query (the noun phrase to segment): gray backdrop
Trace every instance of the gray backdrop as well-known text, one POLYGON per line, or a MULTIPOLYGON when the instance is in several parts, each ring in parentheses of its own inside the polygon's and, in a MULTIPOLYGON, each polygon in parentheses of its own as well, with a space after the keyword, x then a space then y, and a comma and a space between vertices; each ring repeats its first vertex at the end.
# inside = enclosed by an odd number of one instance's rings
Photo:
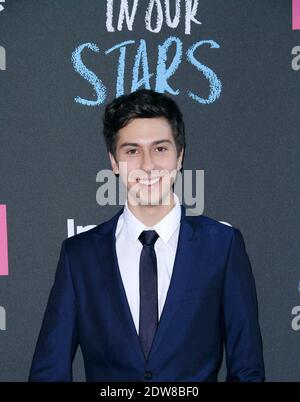
MULTIPOLYGON (((144 13, 148 1, 140 1, 133 31, 107 32, 105 24, 106 1, 94 0, 7 0, 0 15, 0 43, 7 51, 7 70, 0 72, 0 203, 7 205, 9 276, 0 276, 0 305, 6 309, 6 331, 0 331, 0 381, 26 381, 34 349, 53 279, 62 240, 67 237, 67 219, 74 219, 75 225, 96 225, 111 217, 120 206, 99 206, 96 201, 96 174, 101 169, 110 167, 103 138, 101 121, 104 105, 115 97, 117 69, 119 52, 104 55, 107 49, 125 40, 136 40, 126 53, 125 92, 130 92, 133 63, 139 40, 144 39, 147 44, 149 67, 153 75, 150 86, 155 89, 155 70, 158 46, 170 36, 179 37, 183 44, 183 52, 199 40, 213 40, 220 45, 220 49, 201 48, 196 57, 215 72, 222 83, 221 96, 214 103, 204 105, 187 96, 189 89, 206 98, 209 93, 209 82, 185 58, 169 82, 172 88, 181 90, 179 95, 171 95, 181 108, 186 122, 187 146, 184 169, 205 169, 205 214, 216 219, 227 221, 241 230, 252 265, 257 287, 267 381, 300 381, 300 332, 292 328, 292 307, 300 305, 298 288, 300 260, 299 254, 300 120, 299 106, 300 86, 300 72, 291 68, 291 49, 300 43, 300 31, 291 31, 291 0, 200 0, 197 16, 203 25, 192 24, 191 35, 185 35, 182 20, 176 30, 165 25, 157 35, 145 30, 144 13), (108 91, 103 104, 91 108, 73 101, 76 96, 92 100, 96 99, 94 88, 74 70, 71 59, 72 52, 82 43, 96 43, 100 52, 85 51, 84 58, 86 65, 102 80, 108 91)), ((74 380, 85 380, 80 351, 74 363, 74 380)), ((171 47, 167 64, 171 62, 175 50, 171 47)))

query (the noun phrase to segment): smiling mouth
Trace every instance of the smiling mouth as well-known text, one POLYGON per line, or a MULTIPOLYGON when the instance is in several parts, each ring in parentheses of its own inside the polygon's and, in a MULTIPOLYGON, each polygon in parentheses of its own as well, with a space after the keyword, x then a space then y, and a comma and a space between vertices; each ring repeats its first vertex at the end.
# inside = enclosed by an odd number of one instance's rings
POLYGON ((137 179, 137 183, 141 184, 145 186, 149 186, 149 187, 158 183, 161 179, 161 177, 157 177, 155 178, 151 178, 150 180, 142 179, 137 179))

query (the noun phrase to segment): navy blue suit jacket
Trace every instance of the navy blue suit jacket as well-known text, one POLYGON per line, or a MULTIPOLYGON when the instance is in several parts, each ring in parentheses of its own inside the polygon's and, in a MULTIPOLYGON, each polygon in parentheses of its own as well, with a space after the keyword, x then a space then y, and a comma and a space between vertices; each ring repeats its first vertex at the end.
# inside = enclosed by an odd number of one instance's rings
POLYGON ((182 212, 177 251, 170 284, 162 313, 148 358, 145 360, 132 317, 119 270, 115 244, 115 232, 118 219, 124 207, 109 220, 86 232, 78 234, 63 241, 53 286, 51 290, 33 358, 28 381, 72 381, 72 363, 79 344, 83 353, 86 381, 216 381, 223 357, 223 344, 226 351, 227 381, 264 381, 264 367, 261 336, 258 319, 257 295, 251 267, 241 232, 237 229, 203 215, 195 216, 185 216, 185 207, 181 205, 182 212))

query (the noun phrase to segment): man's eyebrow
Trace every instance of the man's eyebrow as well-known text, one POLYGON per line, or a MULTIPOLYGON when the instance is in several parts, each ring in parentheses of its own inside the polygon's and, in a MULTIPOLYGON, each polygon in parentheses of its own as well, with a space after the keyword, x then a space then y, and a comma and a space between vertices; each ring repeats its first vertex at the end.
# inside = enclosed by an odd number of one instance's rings
MULTIPOLYGON (((161 143, 165 143, 166 142, 172 144, 172 141, 168 139, 161 139, 163 140, 158 140, 151 143, 149 144, 152 145, 156 145, 161 143)), ((126 142, 122 144, 121 143, 120 148, 122 148, 128 146, 133 146, 137 147, 141 144, 135 143, 126 142)))

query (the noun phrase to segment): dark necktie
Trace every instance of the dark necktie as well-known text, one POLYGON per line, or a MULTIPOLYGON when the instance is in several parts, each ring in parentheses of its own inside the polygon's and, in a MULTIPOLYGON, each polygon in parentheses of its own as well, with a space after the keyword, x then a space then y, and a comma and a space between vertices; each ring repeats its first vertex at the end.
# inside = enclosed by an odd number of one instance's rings
POLYGON ((155 333, 158 323, 158 297, 157 274, 157 260, 154 245, 159 236, 155 230, 146 230, 140 234, 139 239, 143 246, 140 258, 139 270, 140 280, 140 302, 139 325, 139 336, 146 360, 147 359, 155 333))

